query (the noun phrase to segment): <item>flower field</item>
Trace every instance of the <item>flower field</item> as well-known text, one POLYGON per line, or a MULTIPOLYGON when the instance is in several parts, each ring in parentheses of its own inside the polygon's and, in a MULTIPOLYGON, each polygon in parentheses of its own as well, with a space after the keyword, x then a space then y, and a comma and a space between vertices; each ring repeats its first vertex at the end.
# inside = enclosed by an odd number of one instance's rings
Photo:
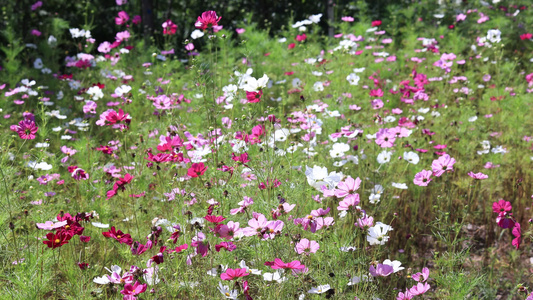
POLYGON ((106 20, 87 21, 91 3, 76 26, 62 19, 62 12, 45 0, 24 7, 35 22, 26 33, 11 23, 5 8, 0 51, 0 195, 0 288, 5 299, 446 299, 533 299, 533 252, 531 247, 533 190, 533 6, 527 1, 419 1, 391 7, 382 19, 358 0, 356 14, 339 5, 334 14, 316 12, 301 19, 288 18, 280 30, 265 30, 251 14, 242 13, 242 19, 230 19, 208 7, 188 24, 156 12, 154 36, 145 35, 146 17, 137 14, 135 0, 114 0, 106 20), (114 32, 114 36, 92 35, 101 25, 114 32))

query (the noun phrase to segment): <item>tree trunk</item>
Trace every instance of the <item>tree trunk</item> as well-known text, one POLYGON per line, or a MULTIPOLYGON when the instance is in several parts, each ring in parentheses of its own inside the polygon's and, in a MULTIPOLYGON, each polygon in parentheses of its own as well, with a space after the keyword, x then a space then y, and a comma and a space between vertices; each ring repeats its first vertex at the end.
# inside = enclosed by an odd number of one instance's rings
POLYGON ((154 27, 153 1, 154 0, 142 0, 142 18, 143 30, 145 42, 145 46, 148 46, 150 42, 150 39, 153 33, 154 27))

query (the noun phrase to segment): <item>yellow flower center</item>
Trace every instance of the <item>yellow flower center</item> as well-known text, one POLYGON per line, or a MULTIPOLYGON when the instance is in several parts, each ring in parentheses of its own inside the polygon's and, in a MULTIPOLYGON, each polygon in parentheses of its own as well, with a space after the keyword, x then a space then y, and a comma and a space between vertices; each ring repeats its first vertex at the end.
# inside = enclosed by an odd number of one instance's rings
POLYGON ((53 242, 57 244, 61 242, 59 241, 61 240, 57 239, 53 242))

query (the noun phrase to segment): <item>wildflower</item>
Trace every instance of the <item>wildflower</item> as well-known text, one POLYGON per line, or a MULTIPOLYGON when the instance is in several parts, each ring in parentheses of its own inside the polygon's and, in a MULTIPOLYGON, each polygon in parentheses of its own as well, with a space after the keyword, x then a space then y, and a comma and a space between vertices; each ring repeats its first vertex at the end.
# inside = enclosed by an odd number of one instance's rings
POLYGON ((428 280, 429 276, 429 269, 426 267, 424 267, 421 273, 419 272, 416 273, 411 276, 415 281, 420 282, 424 282, 428 280))
POLYGON ((516 238, 512 240, 512 245, 516 247, 517 251, 518 250, 521 243, 521 227, 520 223, 516 222, 512 231, 512 235, 516 238))
POLYGON ((377 222, 375 226, 369 228, 368 231, 367 240, 370 244, 371 245, 383 245, 388 241, 390 237, 386 235, 388 232, 393 230, 394 229, 390 226, 386 224, 379 222, 377 222))
POLYGON ((147 284, 142 284, 138 281, 137 280, 133 286, 129 283, 125 284, 124 289, 119 292, 124 295, 124 299, 127 300, 133 300, 137 299, 134 296, 145 292, 147 288, 147 284))
POLYGON ((420 160, 419 155, 415 152, 409 151, 411 152, 404 152, 404 154, 403 159, 408 162, 416 165, 420 160))
POLYGON ((198 29, 205 30, 209 28, 210 27, 218 26, 218 23, 221 19, 221 17, 218 17, 215 11, 207 11, 202 13, 202 15, 198 17, 197 21, 194 26, 198 29))
POLYGON ((35 123, 35 122, 31 120, 26 119, 21 121, 16 125, 12 126, 12 130, 16 131, 21 139, 35 139, 36 135, 35 135, 38 130, 38 128, 35 123))
POLYGON ((422 283, 419 282, 417 285, 412 287, 409 291, 413 296, 415 296, 423 294, 429 290, 430 289, 430 285, 427 283, 422 284, 422 283))
POLYGON ((112 238, 116 240, 121 244, 124 243, 131 246, 133 244, 133 240, 129 234, 125 234, 120 230, 116 230, 114 226, 112 226, 110 230, 108 232, 104 232, 102 233, 104 237, 112 238))
POLYGON ((171 20, 167 20, 162 24, 163 30, 164 28, 163 34, 172 35, 173 35, 176 33, 177 29, 177 25, 172 22, 171 20))
POLYGON ((36 223, 37 228, 42 229, 48 230, 52 230, 65 226, 67 223, 67 221, 63 221, 54 223, 55 222, 49 221, 44 222, 46 223, 36 223))
POLYGON ((433 161, 432 165, 433 175, 439 177, 447 171, 453 171, 453 166, 456 162, 454 158, 451 157, 447 154, 442 155, 444 156, 439 157, 439 159, 433 161))
POLYGON ((116 25, 121 25, 126 24, 129 19, 129 15, 124 11, 120 11, 117 17, 115 17, 115 21, 116 25))
POLYGON ((299 260, 298 262, 297 260, 287 263, 284 263, 281 259, 277 258, 272 262, 268 262, 264 264, 267 265, 271 266, 272 269, 304 269, 305 267, 305 265, 301 264, 299 260))
POLYGON ((312 289, 308 291, 308 293, 313 294, 321 294, 327 292, 331 288, 329 284, 325 285, 322 285, 315 288, 316 287, 310 288, 312 289))
POLYGON ((475 179, 481 180, 482 179, 487 179, 488 177, 489 176, 480 172, 478 173, 473 173, 472 171, 468 173, 469 176, 475 179))
POLYGON ((401 266, 401 262, 397 260, 392 261, 389 259, 387 259, 383 261, 384 266, 385 265, 389 265, 393 267, 393 272, 395 273, 404 269, 406 268, 402 267, 401 266))
POLYGON ((308 255, 311 253, 316 253, 320 247, 317 241, 309 241, 309 240, 305 238, 301 240, 296 244, 295 251, 299 254, 303 254, 308 255))
POLYGON ((231 299, 236 300, 238 296, 238 291, 236 290, 230 290, 228 286, 223 286, 221 282, 219 282, 219 286, 218 289, 226 298, 227 299, 231 299))
POLYGON ((53 233, 49 233, 45 236, 48 240, 42 242, 45 244, 50 248, 54 249, 68 243, 72 236, 62 231, 59 232, 55 234, 53 233))
POLYGON ((381 276, 381 277, 385 277, 393 273, 395 271, 394 270, 393 266, 385 264, 378 264, 376 267, 372 266, 370 266, 369 271, 372 276, 376 277, 381 276))
POLYGON ((245 272, 248 270, 244 269, 236 268, 238 269, 227 269, 226 272, 221 274, 220 277, 223 280, 232 280, 236 278, 247 276, 251 273, 249 273, 245 272))
POLYGON ((414 180, 413 179, 414 184, 418 185, 419 186, 427 186, 431 180, 432 172, 428 170, 422 170, 422 171, 416 174, 414 180))
POLYGON ((187 175, 191 177, 198 177, 204 174, 206 170, 208 167, 203 164, 205 163, 201 162, 199 163, 193 163, 189 169, 188 170, 187 175))

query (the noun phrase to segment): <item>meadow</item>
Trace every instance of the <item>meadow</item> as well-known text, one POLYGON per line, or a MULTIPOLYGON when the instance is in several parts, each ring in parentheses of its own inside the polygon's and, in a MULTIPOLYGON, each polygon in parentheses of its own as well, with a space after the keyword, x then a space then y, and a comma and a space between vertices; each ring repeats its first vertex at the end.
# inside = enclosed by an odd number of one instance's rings
POLYGON ((357 1, 359 15, 337 14, 333 20, 318 12, 303 19, 288 18, 279 31, 261 29, 251 13, 232 21, 208 7, 187 26, 187 39, 177 39, 178 19, 157 19, 158 30, 150 42, 142 33, 143 20, 126 0, 115 0, 109 14, 115 35, 105 41, 91 36, 99 21, 73 26, 43 0, 24 8, 41 22, 26 33, 9 23, 5 8, 0 57, 0 192, 0 288, 3 299, 414 299, 533 299, 533 252, 531 248, 533 189, 533 6, 527 1, 417 1, 403 7, 393 6, 384 20, 366 13, 363 1, 357 1), (325 21, 335 32, 330 36, 319 28, 325 21))

